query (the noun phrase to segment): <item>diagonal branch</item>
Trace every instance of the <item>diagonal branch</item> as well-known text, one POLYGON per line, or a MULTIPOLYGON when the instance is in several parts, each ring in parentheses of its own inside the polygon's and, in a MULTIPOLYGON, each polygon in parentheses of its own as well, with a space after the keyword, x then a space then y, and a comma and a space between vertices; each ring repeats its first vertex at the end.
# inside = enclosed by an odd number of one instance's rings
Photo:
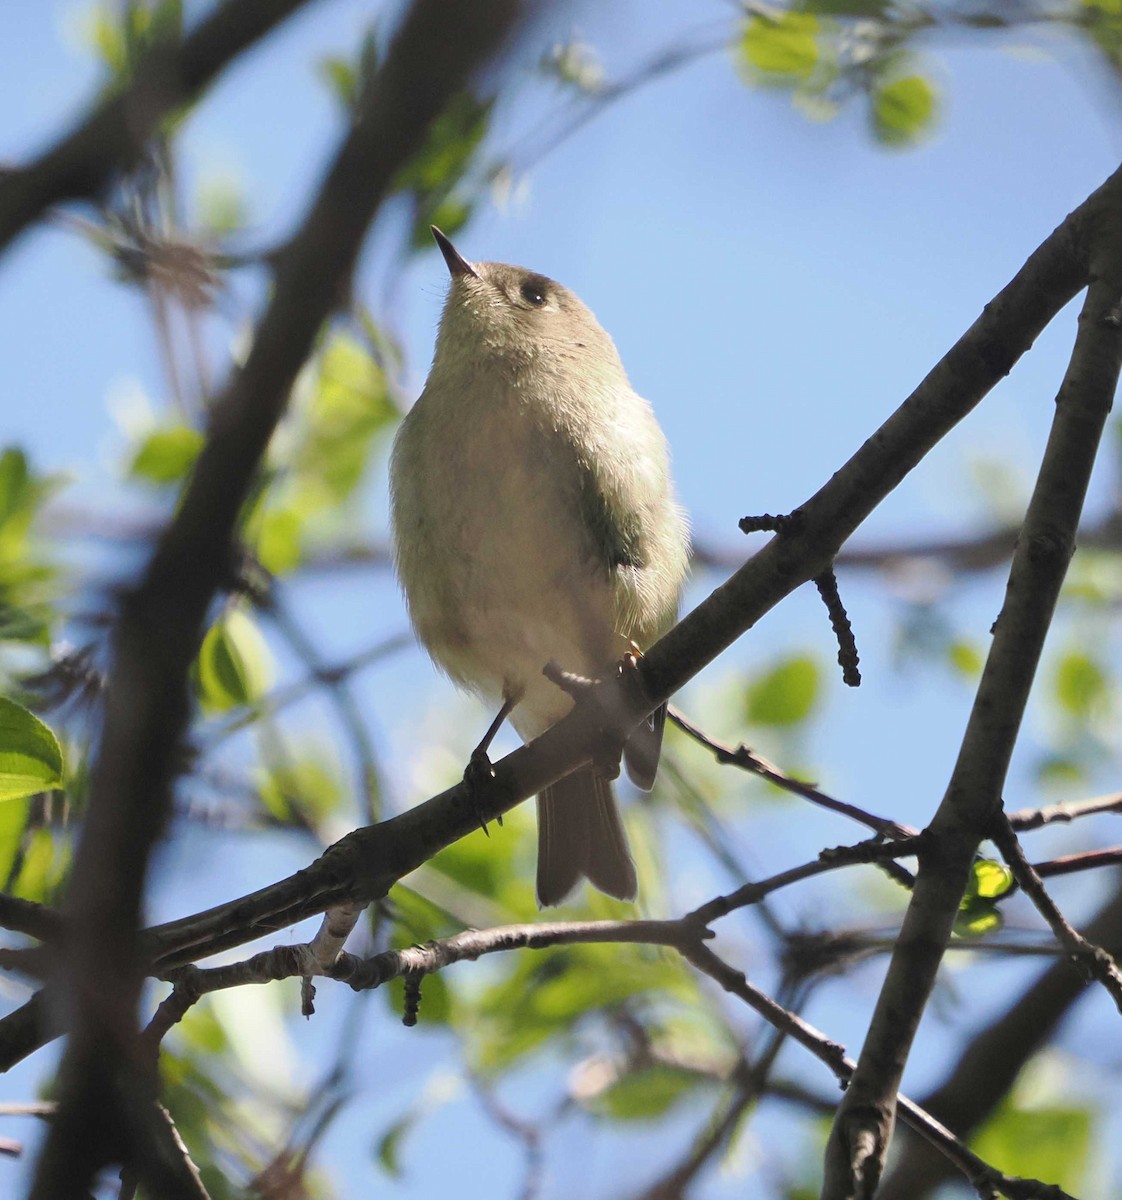
POLYGON ((0 173, 0 251, 51 206, 66 200, 95 198, 107 187, 115 171, 131 168, 167 114, 196 98, 232 61, 302 6, 308 0, 226 0, 179 43, 167 41, 154 46, 132 83, 99 106, 76 128, 30 164, 0 173))
POLYGON ((866 1200, 876 1192, 896 1112, 896 1095, 909 1050, 932 987, 967 882, 971 861, 1000 807, 1003 784, 1039 658, 1072 553, 1083 501, 1122 365, 1122 175, 1107 183, 1102 207, 1089 231, 1093 253, 1090 285, 1069 367, 1058 395, 1054 423, 1012 565, 1006 597, 954 771, 941 805, 927 831, 915 887, 854 1077, 836 1117, 826 1149, 824 1200, 866 1200))

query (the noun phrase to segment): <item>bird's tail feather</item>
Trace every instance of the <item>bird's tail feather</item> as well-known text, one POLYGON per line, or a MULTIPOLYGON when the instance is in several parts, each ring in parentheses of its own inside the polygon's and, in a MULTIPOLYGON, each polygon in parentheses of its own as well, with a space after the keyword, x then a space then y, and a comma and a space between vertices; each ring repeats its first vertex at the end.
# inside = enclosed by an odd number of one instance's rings
POLYGON ((539 843, 537 890, 539 904, 544 907, 560 903, 584 876, 604 893, 623 900, 633 900, 637 892, 636 872, 610 781, 590 767, 584 767, 545 789, 538 798, 539 843))

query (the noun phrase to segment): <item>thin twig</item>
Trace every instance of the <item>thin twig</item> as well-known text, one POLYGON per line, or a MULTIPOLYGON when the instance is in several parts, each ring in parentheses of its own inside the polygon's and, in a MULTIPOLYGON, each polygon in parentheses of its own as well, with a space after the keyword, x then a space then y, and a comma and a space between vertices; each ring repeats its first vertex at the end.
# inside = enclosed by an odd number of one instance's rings
POLYGON ((1097 979, 1106 989, 1122 1013, 1122 974, 1111 956, 1103 949, 1090 943, 1070 925, 1045 888, 1042 878, 1024 854, 1016 835, 1004 814, 1000 814, 991 826, 990 836, 1011 869, 1020 888, 1031 900, 1052 929, 1057 939, 1088 979, 1097 979))

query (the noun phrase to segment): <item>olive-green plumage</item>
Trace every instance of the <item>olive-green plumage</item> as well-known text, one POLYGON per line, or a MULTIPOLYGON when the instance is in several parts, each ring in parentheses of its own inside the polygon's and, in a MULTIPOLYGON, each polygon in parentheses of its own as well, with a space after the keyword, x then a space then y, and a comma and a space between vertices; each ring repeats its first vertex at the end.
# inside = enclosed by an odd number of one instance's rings
MULTIPOLYGON (((427 385, 398 432, 390 465, 395 560, 415 629, 435 662, 457 682, 497 705, 515 700, 510 721, 527 741, 567 714, 573 701, 541 675, 547 661, 586 676, 599 676, 633 644, 645 649, 674 621, 686 568, 687 532, 683 514, 673 499, 666 443, 648 403, 633 392, 613 342, 580 300, 558 283, 519 267, 495 263, 469 264, 438 234, 452 276, 427 385)), ((608 894, 630 899, 636 892, 635 874, 609 782, 586 766, 539 796, 539 902, 559 903, 584 875, 608 894)), ((662 729, 661 715, 634 733, 624 753, 629 770, 640 787, 652 784, 662 729)))

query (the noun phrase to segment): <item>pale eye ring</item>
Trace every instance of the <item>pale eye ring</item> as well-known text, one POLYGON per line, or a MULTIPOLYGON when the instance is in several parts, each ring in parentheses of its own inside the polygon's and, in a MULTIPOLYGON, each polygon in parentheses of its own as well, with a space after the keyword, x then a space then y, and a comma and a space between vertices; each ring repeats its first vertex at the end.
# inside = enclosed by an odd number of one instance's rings
POLYGON ((527 281, 520 286, 520 296, 531 306, 540 308, 544 306, 547 298, 545 291, 540 284, 531 281, 527 281))

